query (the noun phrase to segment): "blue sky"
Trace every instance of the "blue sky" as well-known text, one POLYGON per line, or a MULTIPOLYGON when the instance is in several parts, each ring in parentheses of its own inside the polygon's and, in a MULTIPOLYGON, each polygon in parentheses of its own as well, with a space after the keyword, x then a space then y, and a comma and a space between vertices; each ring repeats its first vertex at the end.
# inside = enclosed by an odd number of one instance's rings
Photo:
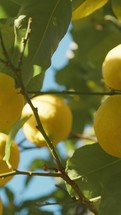
MULTIPOLYGON (((51 191, 55 189, 55 183, 54 179, 46 177, 34 177, 31 181, 29 185, 25 190, 23 186, 25 180, 25 176, 15 176, 6 186, 10 188, 16 195, 16 202, 20 202, 24 199, 37 197, 37 196, 44 195, 51 191)), ((54 82, 54 72, 53 67, 58 69, 65 65, 67 62, 66 52, 69 48, 70 43, 72 39, 69 33, 67 33, 60 43, 58 48, 52 58, 52 65, 46 72, 45 78, 43 86, 43 90, 54 89, 60 89, 58 85, 54 82)), ((39 149, 26 151, 21 153, 20 163, 19 168, 21 170, 27 170, 27 168, 33 159, 38 158, 43 158, 45 159, 48 154, 48 150, 45 148, 42 149, 39 149)), ((54 207, 50 206, 52 207, 47 207, 42 209, 46 209, 48 208, 49 210, 56 211, 56 215, 60 215, 59 211, 58 213, 57 211, 58 207, 56 206, 54 207)), ((23 133, 20 131, 16 137, 16 141, 19 142, 23 137, 23 133)), ((6 202, 5 196, 3 191, 1 188, 1 197, 4 203, 6 202)), ((60 146, 61 153, 63 153, 63 150, 60 146)), ((28 142, 25 143, 28 145, 28 142)))

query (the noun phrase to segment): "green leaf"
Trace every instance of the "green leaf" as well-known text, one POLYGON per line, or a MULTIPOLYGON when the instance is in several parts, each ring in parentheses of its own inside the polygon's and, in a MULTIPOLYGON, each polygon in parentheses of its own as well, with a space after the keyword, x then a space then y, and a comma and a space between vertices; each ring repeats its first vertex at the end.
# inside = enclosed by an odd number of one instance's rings
MULTIPOLYGON (((15 36, 14 38, 14 32, 13 25, 14 27, 14 22, 13 18, 7 18, 5 19, 0 19, 0 30, 2 37, 4 45, 5 48, 9 56, 10 60, 12 59, 13 49, 15 36)), ((15 75, 8 66, 7 63, 5 64, 0 61, 0 71, 4 73, 8 74, 14 78, 15 78, 15 75)), ((1 45, 0 46, 0 59, 4 60, 6 62, 7 60, 5 56, 1 45)))
POLYGON ((11 169, 11 165, 9 161, 10 157, 11 149, 11 144, 14 139, 16 135, 19 130, 28 119, 30 117, 26 117, 22 119, 18 119, 15 123, 11 129, 8 134, 8 138, 5 149, 5 155, 3 159, 4 160, 5 160, 7 164, 11 169))
POLYGON ((17 5, 21 5, 24 1, 25 0, 10 0, 13 2, 17 4, 17 5))
POLYGON ((72 11, 79 7, 85 0, 72 0, 72 11))
MULTIPOLYGON (((10 52, 13 46, 14 42, 14 36, 13 23, 13 19, 9 18, 11 19, 6 19, 0 20, 0 31, 2 35, 3 40, 5 48, 8 53, 10 52)), ((3 52, 1 45, 0 46, 0 58, 5 59, 5 55, 4 57, 3 52)))
POLYGON ((27 85, 33 76, 34 70, 33 66, 36 65, 40 66, 40 72, 46 69, 50 66, 51 62, 51 58, 59 43, 65 34, 68 28, 70 22, 71 16, 71 1, 69 0, 52 0, 54 1, 46 0, 47 1, 43 0, 42 1, 38 0, 32 1, 34 0, 25 0, 22 5, 18 13, 17 17, 15 21, 15 33, 16 39, 15 48, 16 50, 13 57, 13 63, 16 65, 20 57, 20 53, 21 45, 20 43, 21 39, 25 34, 25 33, 27 26, 28 18, 32 16, 32 29, 29 41, 24 53, 24 57, 22 69, 23 74, 23 78, 25 85, 27 85))
POLYGON ((2 18, 15 17, 19 9, 19 6, 18 5, 13 2, 15 1, 9 0, 4 0, 6 1, 2 0, 0 2, 0 20, 2 18))
POLYGON ((110 178, 108 182, 105 186, 105 188, 102 194, 102 198, 100 207, 99 211, 99 215, 105 215, 109 214, 112 215, 117 214, 117 215, 121 214, 121 203, 120 205, 121 199, 121 189, 120 191, 121 183, 121 172, 117 174, 110 178))
POLYGON ((119 0, 112 0, 112 8, 114 12, 114 13, 120 22, 121 22, 121 1, 119 0))
MULTIPOLYGON (((90 145, 89 145, 82 147, 75 151, 75 152, 71 158, 67 161, 67 172, 71 178, 71 179, 76 180, 80 188, 83 192, 88 198, 93 198, 97 196, 100 196, 104 187, 104 186, 113 175, 120 172, 121 166, 121 159, 116 158, 109 155, 102 150, 98 143, 90 145)), ((74 195, 73 191, 71 187, 67 185, 68 190, 71 195, 74 195)))
POLYGON ((34 72, 35 76, 34 74, 31 80, 30 80, 26 88, 26 90, 31 91, 35 92, 33 91, 39 91, 43 84, 44 74, 44 73, 39 66, 34 66, 34 72))
POLYGON ((83 0, 79 7, 75 9, 72 14, 72 20, 74 21, 82 18, 89 15, 100 8, 104 6, 108 1, 109 0, 85 0, 83 3, 83 0))
POLYGON ((8 188, 9 187, 4 187, 4 190, 9 201, 10 202, 14 202, 14 195, 13 191, 8 188))

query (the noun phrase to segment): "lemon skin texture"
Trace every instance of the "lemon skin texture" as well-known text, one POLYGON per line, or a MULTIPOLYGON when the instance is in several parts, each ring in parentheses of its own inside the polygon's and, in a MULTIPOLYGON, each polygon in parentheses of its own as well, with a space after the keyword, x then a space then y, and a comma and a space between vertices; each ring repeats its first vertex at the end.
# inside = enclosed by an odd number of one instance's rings
POLYGON ((95 133, 97 137, 98 141, 100 145, 103 149, 104 151, 113 156, 121 158, 121 95, 115 95, 107 98, 101 105, 97 111, 94 118, 94 127, 95 133))
MULTIPOLYGON (((43 96, 38 96, 32 99, 33 106, 38 108, 38 114, 44 129, 46 133, 50 139, 53 143, 53 145, 55 145, 61 141, 67 138, 71 130, 72 126, 72 115, 71 111, 69 107, 64 101, 64 100, 56 96, 52 95, 41 95, 43 96)), ((45 140, 43 136, 37 128, 36 126, 37 126, 36 120, 30 107, 27 103, 22 112, 22 118, 26 117, 31 115, 31 116, 26 122, 23 127, 23 130, 26 137, 29 141, 39 146, 45 146, 47 145, 45 140)))
MULTIPOLYGON (((11 170, 3 159, 5 154, 5 147, 8 136, 5 134, 4 133, 0 133, 0 174, 7 173, 12 171, 12 169, 17 169, 19 162, 20 158, 20 154, 17 144, 13 141, 11 145, 11 146, 10 161, 9 159, 11 166, 12 164, 12 166, 11 170)), ((9 176, 11 177, 2 178, 4 179, 0 178, 0 187, 5 185, 7 182, 11 180, 13 176, 9 176)))
POLYGON ((106 56, 102 65, 102 73, 105 83, 108 87, 112 89, 121 90, 121 44, 117 46, 111 50, 110 50, 106 56))
POLYGON ((22 109, 24 105, 24 98, 22 94, 20 93, 20 89, 15 88, 15 83, 13 78, 6 74, 2 73, 0 73, 0 129, 1 131, 5 129, 10 129, 12 126, 20 116, 21 114, 22 109))

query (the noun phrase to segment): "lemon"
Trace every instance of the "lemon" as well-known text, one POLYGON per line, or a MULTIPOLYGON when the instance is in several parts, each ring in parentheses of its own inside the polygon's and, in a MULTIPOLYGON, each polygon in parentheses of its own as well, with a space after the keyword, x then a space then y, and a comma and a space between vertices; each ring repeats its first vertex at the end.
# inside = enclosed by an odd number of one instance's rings
POLYGON ((2 215, 3 210, 3 206, 1 198, 0 200, 0 215, 2 215))
MULTIPOLYGON (((50 139, 53 143, 55 145, 59 142, 67 138, 71 130, 72 124, 72 115, 71 111, 69 107, 65 102, 64 100, 56 96, 52 95, 42 95, 34 98, 32 100, 33 105, 37 108, 38 108, 38 114, 44 129, 46 133, 49 137, 50 139)), ((36 120, 30 107, 27 103, 22 112, 22 118, 26 117, 31 115, 31 116, 26 122, 23 127, 23 130, 26 137, 30 142, 34 143, 39 146, 46 146, 46 142, 43 136, 37 128, 37 125, 36 120)))
POLYGON ((110 50, 106 56, 102 65, 102 72, 104 80, 107 86, 113 89, 120 90, 121 90, 121 44, 115 47, 111 50, 110 50))
POLYGON ((17 90, 15 87, 15 83, 13 78, 6 74, 2 73, 0 73, 0 129, 1 131, 5 129, 10 129, 10 128, 16 121, 20 116, 21 115, 21 111, 24 105, 24 98, 22 94, 20 93, 20 89, 18 88, 17 90))
POLYGON ((107 98, 101 105, 97 111, 94 118, 94 127, 95 133, 99 142, 100 146, 108 153, 113 156, 121 158, 121 95, 115 95, 107 98))
MULTIPOLYGON (((17 144, 15 144, 14 140, 11 145, 10 161, 10 164, 13 166, 11 167, 13 168, 9 169, 7 164, 6 163, 3 159, 5 154, 5 147, 8 136, 6 134, 2 133, 0 133, 0 174, 11 172, 12 169, 17 169, 19 162, 20 153, 18 148, 17 144)), ((0 179, 0 186, 1 186, 5 185, 8 181, 12 179, 13 176, 9 176, 11 177, 1 178, 0 179)))

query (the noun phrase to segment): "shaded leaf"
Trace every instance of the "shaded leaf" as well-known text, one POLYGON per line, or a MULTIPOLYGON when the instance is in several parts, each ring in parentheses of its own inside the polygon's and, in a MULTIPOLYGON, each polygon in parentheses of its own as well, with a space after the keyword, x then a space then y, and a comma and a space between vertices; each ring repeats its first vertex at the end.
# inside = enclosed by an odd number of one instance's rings
POLYGON ((19 7, 16 3, 15 5, 15 2, 11 0, 5 0, 7 1, 1 0, 0 3, 0 18, 2 18, 15 17, 19 9, 19 7))
MULTIPOLYGON (((2 35, 4 45, 7 52, 10 53, 11 50, 13 46, 14 42, 14 34, 13 23, 13 19, 9 18, 11 19, 6 19, 0 20, 0 31, 2 35)), ((6 60, 4 55, 3 52, 1 45, 0 46, 0 58, 4 59, 5 60, 6 60)))
POLYGON ((121 1, 119 0, 112 0, 112 8, 114 12, 114 13, 120 22, 121 22, 121 1))
MULTIPOLYGON (((104 187, 104 186, 111 177, 117 173, 119 173, 121 168, 121 159, 116 158, 109 155, 102 150, 98 143, 90 145, 84 146, 75 151, 75 152, 72 157, 67 162, 67 171, 71 179, 75 179, 78 184, 80 188, 88 198, 92 198, 98 196, 100 196, 104 187)), ((73 192, 72 188, 68 187, 69 192, 72 196, 73 192)))
POLYGON ((85 0, 72 0, 72 10, 74 10, 80 6, 85 0))
POLYGON ((107 184, 106 184, 102 194, 102 198, 99 212, 99 215, 105 215, 109 214, 112 215, 117 214, 117 215, 121 214, 121 204, 120 206, 121 198, 121 189, 120 191, 121 183, 121 172, 117 174, 110 178, 107 184))
POLYGON ((8 188, 9 187, 4 187, 4 190, 9 201, 9 202, 13 202, 14 200, 14 195, 13 191, 8 188))
POLYGON ((89 15, 100 8, 104 6, 108 1, 109 0, 86 0, 83 2, 82 0, 82 3, 73 11, 72 16, 72 20, 74 21, 82 18, 89 15))
POLYGON ((25 0, 10 0, 13 2, 17 4, 17 5, 21 5, 24 1, 25 0))

